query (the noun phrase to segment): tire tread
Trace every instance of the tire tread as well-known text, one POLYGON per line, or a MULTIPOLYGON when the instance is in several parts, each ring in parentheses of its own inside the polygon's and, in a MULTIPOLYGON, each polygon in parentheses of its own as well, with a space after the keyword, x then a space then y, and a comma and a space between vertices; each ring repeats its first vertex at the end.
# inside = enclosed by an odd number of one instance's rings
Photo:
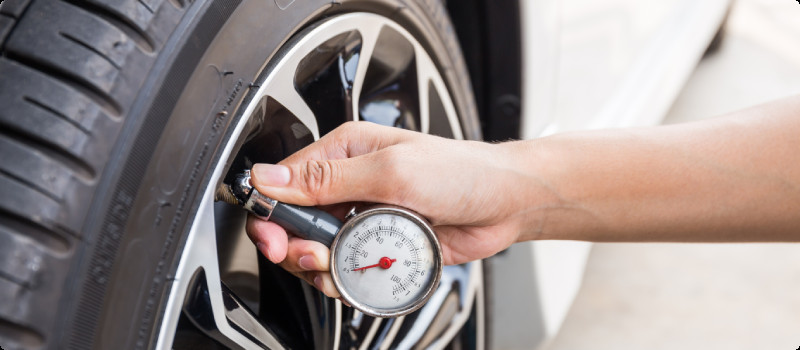
POLYGON ((152 16, 151 10, 140 1, 126 1, 124 2, 116 1, 114 6, 105 2, 92 0, 63 0, 70 4, 92 14, 98 18, 115 27, 120 31, 124 33, 137 44, 139 48, 149 53, 156 51, 155 39, 146 31, 152 16), (133 19, 137 16, 131 14, 138 12, 134 4, 138 4, 147 9, 150 15, 145 18, 133 19))
MULTIPOLYGON (((0 232, 17 237, 22 237, 38 244, 41 248, 54 254, 68 254, 71 250, 73 242, 65 237, 69 236, 65 233, 58 233, 58 229, 46 227, 35 221, 29 220, 23 217, 17 216, 10 212, 0 209, 0 232)), ((0 257, 0 263, 4 262, 0 257)))
POLYGON ((79 245, 83 241, 82 223, 103 169, 109 158, 111 148, 138 92, 166 40, 180 21, 186 2, 174 0, 5 0, 0 7, 0 115, 0 343, 5 348, 62 348, 51 335, 57 326, 53 312, 59 308, 68 270, 75 260, 79 245))

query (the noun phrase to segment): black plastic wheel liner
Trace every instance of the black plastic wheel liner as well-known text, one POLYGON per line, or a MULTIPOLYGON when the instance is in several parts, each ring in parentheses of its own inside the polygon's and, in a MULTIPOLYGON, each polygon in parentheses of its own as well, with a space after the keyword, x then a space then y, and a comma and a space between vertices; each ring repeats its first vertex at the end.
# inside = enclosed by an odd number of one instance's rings
MULTIPOLYGON (((416 31, 435 35, 448 30, 445 10, 434 1, 302 1, 212 0, 70 1, 37 0, 3 5, 2 22, 3 47, 0 70, 42 80, 20 79, 22 89, 3 82, 0 99, 7 103, 0 140, 21 150, 68 165, 69 172, 54 172, 54 190, 57 201, 51 208, 28 197, 2 197, 0 211, 3 237, 11 237, 14 248, 28 245, 32 261, 41 261, 41 273, 28 281, 25 270, 12 270, 13 265, 3 265, 23 290, 1 305, 22 305, 39 313, 0 311, 0 339, 10 339, 14 346, 58 348, 152 348, 159 320, 190 221, 198 203, 199 191, 207 186, 209 165, 219 156, 218 147, 230 134, 229 126, 240 116, 235 112, 256 77, 290 35, 315 20, 334 14, 359 10, 380 13, 416 31), (26 111, 33 106, 52 114, 48 120, 62 118, 87 134, 80 148, 63 142, 57 134, 48 139, 46 124, 10 117, 10 111, 26 111), (56 254, 43 253, 48 244, 57 247, 61 238, 65 247, 56 254), (39 245, 29 244, 24 235, 36 238, 39 245), (42 101, 32 99, 39 90, 42 101), (45 217, 37 216, 26 214, 39 211, 45 217)), ((465 67, 459 64, 441 68, 446 81, 462 82, 450 86, 464 124, 477 123, 465 67)), ((461 62, 446 57, 460 54, 456 43, 449 39, 427 49, 442 62, 461 62)), ((28 181, 11 166, 6 166, 1 180, 30 189, 38 184, 28 181)), ((480 138, 479 128, 465 124, 467 138, 480 138)))
POLYGON ((519 139, 522 119, 522 48, 520 2, 525 0, 460 0, 447 2, 447 7, 462 49, 472 81, 484 139, 488 141, 506 141, 512 139, 519 139))

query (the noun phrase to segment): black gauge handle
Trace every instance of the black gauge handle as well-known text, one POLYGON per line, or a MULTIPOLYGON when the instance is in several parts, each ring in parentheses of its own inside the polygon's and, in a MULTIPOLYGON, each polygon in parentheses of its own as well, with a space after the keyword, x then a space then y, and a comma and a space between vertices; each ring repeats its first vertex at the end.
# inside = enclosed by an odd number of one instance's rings
POLYGON ((269 220, 274 222, 281 226, 288 231, 304 239, 313 240, 324 244, 330 247, 338 231, 342 224, 337 218, 321 210, 311 207, 304 207, 278 202, 273 209, 269 220))

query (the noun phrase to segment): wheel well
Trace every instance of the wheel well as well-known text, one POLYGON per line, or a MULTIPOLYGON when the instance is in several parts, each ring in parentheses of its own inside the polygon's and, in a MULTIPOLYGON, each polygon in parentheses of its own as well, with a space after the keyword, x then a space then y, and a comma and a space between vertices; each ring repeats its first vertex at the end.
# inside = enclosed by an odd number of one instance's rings
POLYGON ((521 82, 522 60, 520 4, 518 0, 460 0, 448 1, 446 6, 454 26, 469 72, 475 97, 484 137, 486 141, 502 141, 520 138, 521 113, 521 82))

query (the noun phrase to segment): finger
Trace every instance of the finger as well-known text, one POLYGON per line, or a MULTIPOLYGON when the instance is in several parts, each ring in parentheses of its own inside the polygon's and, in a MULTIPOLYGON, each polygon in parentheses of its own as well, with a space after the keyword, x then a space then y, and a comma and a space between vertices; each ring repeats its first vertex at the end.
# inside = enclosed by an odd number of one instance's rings
POLYGON ((501 225, 480 227, 446 226, 436 226, 434 229, 442 247, 443 259, 445 265, 449 265, 460 264, 475 260, 489 257, 507 248, 514 243, 515 234, 511 234, 514 230, 509 227, 501 225))
POLYGON ((311 271, 307 271, 303 272, 292 272, 293 275, 303 280, 310 285, 324 293, 327 296, 333 298, 339 298, 341 297, 333 282, 331 275, 327 272, 311 271))
POLYGON ((340 296, 339 292, 335 287, 330 273, 324 272, 325 273, 320 272, 315 274, 317 275, 313 278, 314 285, 317 289, 321 291, 327 296, 331 298, 339 298, 340 296))
POLYGON ((294 236, 290 236, 288 241, 287 258, 278 265, 291 272, 316 271, 329 271, 329 260, 330 256, 329 249, 323 244, 315 241, 305 240, 294 236))
POLYGON ((391 156, 394 152, 383 152, 390 146, 422 136, 419 133, 362 122, 358 123, 353 122, 344 124, 318 141, 287 158, 278 165, 258 164, 253 167, 251 181, 259 191, 278 200, 301 205, 313 205, 328 204, 356 200, 376 201, 383 198, 381 191, 386 183, 385 175, 389 175, 398 164, 391 156))
POLYGON ((392 150, 383 150, 353 158, 312 160, 298 163, 287 163, 278 165, 264 164, 256 164, 252 169, 252 183, 258 191, 279 201, 306 206, 331 204, 355 201, 385 202, 389 190, 394 189, 398 181, 396 171, 402 160, 396 158, 392 150), (389 182, 393 186, 386 186, 389 182))
POLYGON ((251 240, 255 243, 258 249, 266 258, 274 263, 280 263, 286 258, 288 246, 288 236, 285 230, 275 223, 254 217, 251 215, 247 218, 246 231, 251 240))

